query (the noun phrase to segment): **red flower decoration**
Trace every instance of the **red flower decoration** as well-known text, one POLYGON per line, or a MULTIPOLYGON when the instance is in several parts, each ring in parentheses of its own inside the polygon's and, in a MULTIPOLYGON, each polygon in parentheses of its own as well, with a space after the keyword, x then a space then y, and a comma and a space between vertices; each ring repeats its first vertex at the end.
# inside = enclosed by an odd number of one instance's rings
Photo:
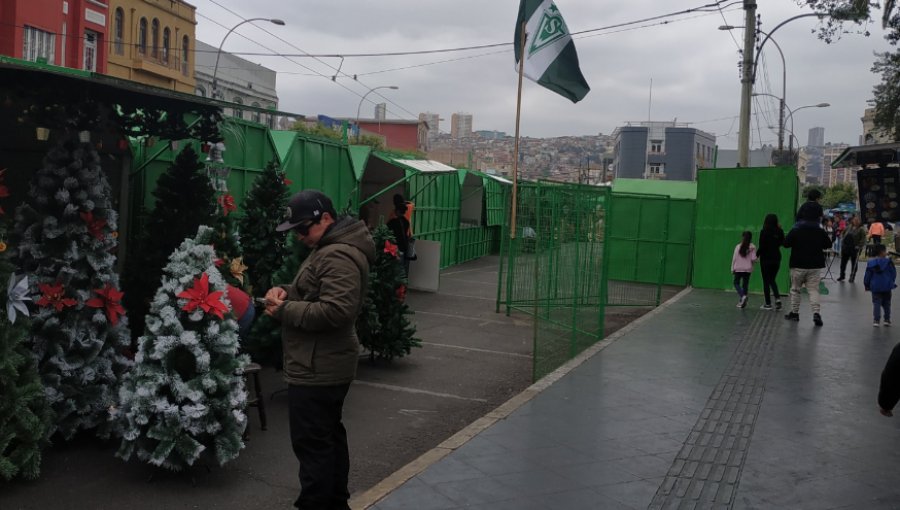
POLYGON ((399 301, 401 302, 405 301, 406 293, 407 293, 407 289, 406 285, 400 285, 396 290, 396 295, 399 301))
POLYGON ((386 239, 383 252, 391 255, 395 258, 399 257, 398 252, 398 246, 390 241, 386 239))
POLYGON ((40 284, 39 289, 43 295, 36 303, 37 305, 43 307, 53 306, 56 311, 60 311, 64 308, 74 306, 77 302, 74 298, 64 298, 65 290, 63 284, 57 281, 55 285, 45 284, 40 284))
POLYGON ((109 321, 113 326, 117 325, 120 316, 125 314, 125 310, 121 304, 121 300, 124 293, 113 287, 108 283, 103 289, 94 289, 94 292, 99 296, 86 301, 85 305, 94 308, 103 308, 109 321))
POLYGON ((289 179, 288 179, 286 175, 285 174, 282 178, 282 181, 285 186, 289 186, 294 182, 289 179))
POLYGON ((189 301, 182 308, 184 311, 191 312, 199 307, 206 313, 212 313, 222 320, 224 317, 224 313, 228 312, 228 308, 220 299, 225 291, 216 291, 209 294, 208 275, 204 272, 200 279, 195 279, 193 288, 185 290, 177 295, 178 298, 184 298, 189 301))
POLYGON ((223 215, 226 216, 230 213, 236 211, 237 207, 235 203, 234 198, 231 194, 224 194, 218 197, 217 201, 219 205, 222 209, 223 215))
POLYGON ((225 260, 221 258, 218 258, 214 260, 214 264, 217 268, 222 266, 225 264, 225 260))
POLYGON ((107 224, 107 220, 100 218, 94 218, 92 211, 80 213, 80 216, 87 226, 88 232, 90 234, 95 238, 102 241, 104 237, 103 229, 107 224))

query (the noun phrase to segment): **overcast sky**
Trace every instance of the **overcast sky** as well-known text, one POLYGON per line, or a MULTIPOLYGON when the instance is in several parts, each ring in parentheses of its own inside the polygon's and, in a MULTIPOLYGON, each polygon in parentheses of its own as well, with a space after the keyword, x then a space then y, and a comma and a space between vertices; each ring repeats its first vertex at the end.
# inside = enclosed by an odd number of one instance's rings
MULTIPOLYGON (((414 119, 422 111, 441 113, 441 132, 448 131, 452 112, 472 113, 474 129, 514 132, 516 80, 511 42, 518 8, 518 0, 383 0, 376 2, 353 0, 190 0, 197 8, 197 38, 217 47, 229 28, 250 17, 282 18, 286 26, 255 22, 244 24, 229 36, 222 51, 289 54, 329 54, 380 53, 444 49, 510 42, 508 46, 470 51, 409 56, 345 57, 337 80, 332 80, 341 59, 268 56, 242 56, 278 72, 277 85, 281 111, 354 118, 362 96, 373 86, 395 85, 399 90, 377 90, 362 104, 362 117, 373 117, 373 102, 388 101, 388 118, 414 119)), ((609 133, 627 121, 677 120, 715 135, 720 148, 736 148, 740 98, 739 63, 744 30, 719 31, 720 25, 744 26, 742 1, 722 2, 722 11, 698 12, 641 24, 592 32, 575 38, 582 70, 592 91, 577 105, 527 80, 524 88, 521 127, 523 136, 545 137, 609 133)), ((812 17, 794 20, 778 29, 772 37, 782 49, 787 63, 786 103, 790 109, 826 101, 831 107, 805 109, 794 114, 794 133, 805 145, 810 127, 825 127, 825 141, 857 144, 862 130, 861 117, 878 78, 870 72, 875 52, 889 49, 879 22, 869 25, 870 37, 850 33, 828 46, 812 33, 818 22, 812 17)), ((555 1, 571 32, 598 29, 702 6, 710 0, 559 0, 555 1)), ((761 96, 754 101, 751 147, 777 142, 778 100, 761 96)), ((771 41, 764 47, 754 91, 782 96, 782 62, 771 41)), ((764 32, 797 14, 810 12, 791 0, 757 0, 764 32)))

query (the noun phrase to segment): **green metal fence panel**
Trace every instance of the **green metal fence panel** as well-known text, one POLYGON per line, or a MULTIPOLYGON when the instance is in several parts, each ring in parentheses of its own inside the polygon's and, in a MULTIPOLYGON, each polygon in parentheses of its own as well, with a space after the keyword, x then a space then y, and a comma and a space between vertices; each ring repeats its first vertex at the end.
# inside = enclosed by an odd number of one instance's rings
POLYGON ((665 260, 665 266, 662 283, 666 285, 687 286, 690 282, 693 258, 694 227, 696 207, 696 200, 670 199, 669 206, 668 227, 665 260))
POLYGON ((501 227, 479 226, 481 227, 460 227, 458 235, 458 246, 457 250, 456 263, 459 264, 480 258, 495 252, 498 246, 499 238, 501 227))
POLYGON ((412 228, 417 239, 441 242, 441 269, 457 263, 457 247, 459 232, 459 216, 460 188, 459 177, 456 172, 415 172, 408 178, 408 200, 415 203, 412 228))
POLYGON ((318 189, 330 197, 335 207, 339 211, 346 209, 356 210, 358 197, 356 196, 357 180, 347 146, 336 142, 298 134, 282 165, 287 177, 292 181, 290 188, 292 192, 310 188, 318 189))
POLYGON ((607 304, 611 306, 658 306, 666 268, 669 246, 670 198, 657 195, 614 193, 611 196, 610 208, 609 249, 609 299, 607 304))
MULTIPOLYGON (((790 229, 796 209, 799 185, 795 169, 791 167, 765 167, 738 169, 703 169, 698 172, 698 193, 695 235, 693 274, 692 282, 694 287, 703 288, 726 289, 732 288, 731 261, 734 248, 741 240, 741 232, 750 230, 756 243, 765 215, 771 213, 776 214, 785 230, 790 229)), ((786 252, 782 258, 782 267, 778 276, 779 288, 788 289, 788 257, 786 252)), ((763 288, 758 269, 750 279, 750 291, 759 292, 763 288)))
POLYGON ((509 312, 513 310, 531 315, 535 321, 533 355, 533 376, 536 380, 548 374, 603 337, 606 294, 606 283, 604 247, 606 206, 609 202, 608 188, 564 183, 541 182, 520 184, 517 200, 517 226, 515 239, 508 239, 508 228, 501 234, 506 237, 501 255, 505 263, 499 283, 501 298, 509 312))

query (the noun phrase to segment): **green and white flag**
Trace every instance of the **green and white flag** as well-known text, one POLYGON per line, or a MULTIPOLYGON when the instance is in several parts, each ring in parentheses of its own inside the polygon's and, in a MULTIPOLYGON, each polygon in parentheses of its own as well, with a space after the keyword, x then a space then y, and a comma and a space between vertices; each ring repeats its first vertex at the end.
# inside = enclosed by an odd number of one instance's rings
POLYGON ((582 100, 590 89, 581 72, 574 43, 566 25, 558 9, 552 0, 521 0, 515 32, 515 58, 517 65, 521 63, 521 34, 522 24, 526 23, 526 33, 524 66, 524 75, 541 85, 575 102, 582 100))

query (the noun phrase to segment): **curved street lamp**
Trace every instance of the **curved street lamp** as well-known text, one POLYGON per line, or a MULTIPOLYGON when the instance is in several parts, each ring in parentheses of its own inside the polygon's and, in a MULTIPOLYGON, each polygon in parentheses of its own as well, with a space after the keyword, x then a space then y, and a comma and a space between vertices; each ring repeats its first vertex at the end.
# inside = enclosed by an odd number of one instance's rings
POLYGON ((230 29, 223 38, 218 48, 214 70, 212 78, 212 97, 216 100, 217 88, 217 79, 216 79, 219 61, 224 43, 227 38, 235 29, 244 24, 255 21, 266 21, 283 27, 286 23, 280 19, 258 17, 256 18, 251 18, 240 22, 230 29))
POLYGON ((383 89, 389 89, 396 90, 400 87, 393 85, 389 85, 387 86, 379 86, 369 89, 362 97, 359 103, 356 118, 356 130, 357 128, 356 142, 358 145, 360 138, 360 129, 359 122, 361 107, 364 101, 369 94, 376 90, 383 89))
MULTIPOLYGON (((789 110, 788 118, 792 124, 790 130, 792 134, 794 132, 793 117, 794 113, 803 109, 812 108, 822 108, 831 107, 830 103, 824 102, 821 103, 801 106, 792 110, 789 110)), ((792 145, 793 138, 789 138, 789 152, 793 153, 792 152, 793 148, 793 143, 792 145)), ((798 138, 798 144, 800 143, 798 138)))

